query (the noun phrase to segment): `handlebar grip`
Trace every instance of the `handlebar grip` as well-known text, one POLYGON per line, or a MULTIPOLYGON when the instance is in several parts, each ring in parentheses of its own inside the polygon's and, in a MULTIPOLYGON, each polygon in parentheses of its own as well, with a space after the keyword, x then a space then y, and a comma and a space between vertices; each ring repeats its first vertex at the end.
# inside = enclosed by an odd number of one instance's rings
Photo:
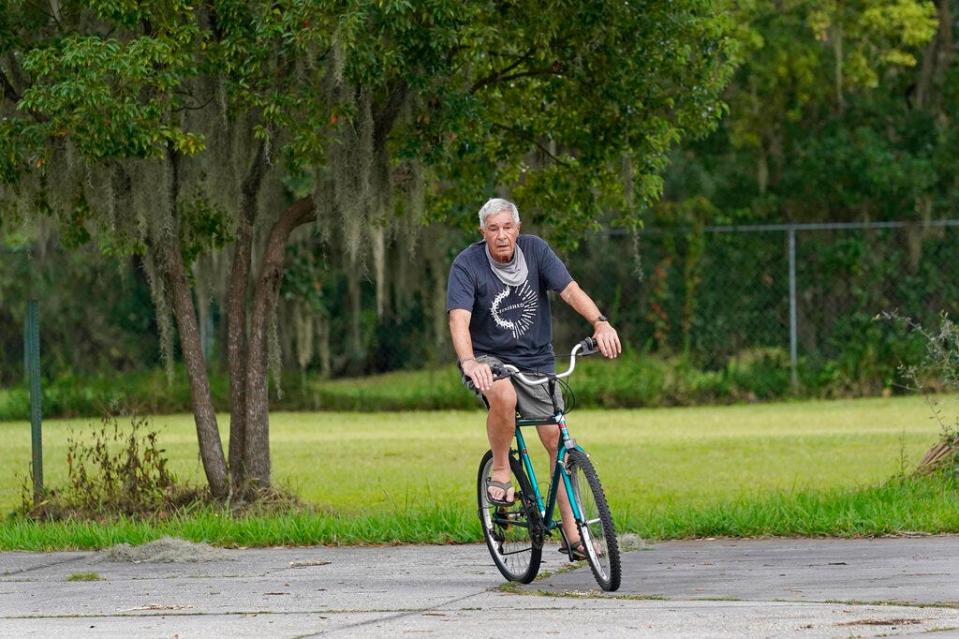
POLYGON ((491 365, 491 371, 493 374, 493 381, 506 378, 511 376, 510 372, 502 366, 497 364, 493 364, 495 365, 491 365))
POLYGON ((591 337, 587 337, 580 342, 581 349, 579 352, 580 355, 584 356, 592 354, 598 351, 598 343, 591 337))

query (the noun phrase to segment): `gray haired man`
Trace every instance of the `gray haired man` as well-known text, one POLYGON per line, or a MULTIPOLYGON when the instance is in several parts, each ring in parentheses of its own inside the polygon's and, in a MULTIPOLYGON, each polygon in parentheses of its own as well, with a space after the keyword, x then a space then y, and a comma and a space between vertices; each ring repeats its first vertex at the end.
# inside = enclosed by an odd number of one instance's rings
MULTIPOLYGON (((487 495, 492 503, 511 504, 515 497, 510 475, 508 454, 515 424, 514 417, 517 410, 526 418, 551 417, 553 404, 544 385, 527 386, 511 378, 494 381, 491 366, 502 363, 511 364, 525 371, 555 372, 548 290, 552 290, 591 324, 600 352, 608 358, 615 358, 622 352, 618 334, 593 301, 571 277, 566 267, 542 238, 520 234, 519 209, 509 200, 494 198, 485 203, 478 213, 482 240, 469 246, 456 257, 450 271, 447 294, 447 310, 452 341, 464 379, 484 396, 488 405, 487 433, 493 456, 493 467, 487 495)), ((560 491, 559 502, 565 536, 573 545, 575 555, 584 557, 565 491, 560 491)), ((554 424, 538 427, 539 437, 550 455, 550 469, 554 465, 560 431, 554 424)), ((557 388, 557 402, 561 407, 562 399, 557 388)))

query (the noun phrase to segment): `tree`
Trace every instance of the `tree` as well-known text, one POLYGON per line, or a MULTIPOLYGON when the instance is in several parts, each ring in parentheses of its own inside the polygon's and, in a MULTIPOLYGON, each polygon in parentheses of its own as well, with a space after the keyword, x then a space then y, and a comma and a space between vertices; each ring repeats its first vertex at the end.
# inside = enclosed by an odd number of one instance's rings
POLYGON ((706 196, 727 219, 811 222, 862 219, 896 219, 925 208, 920 195, 934 189, 936 156, 944 127, 933 122, 932 104, 942 113, 941 93, 952 56, 951 2, 919 0, 861 0, 839 3, 816 0, 793 0, 786 2, 755 1, 734 3, 745 59, 725 93, 731 114, 710 138, 688 144, 682 161, 672 165, 667 200, 706 196))
MULTIPOLYGON (((912 220, 918 222, 954 215, 959 194, 955 148, 957 129, 954 21, 956 0, 858 0, 840 3, 821 0, 732 2, 745 50, 744 60, 724 94, 731 111, 711 136, 684 144, 666 175, 665 196, 656 208, 664 225, 682 209, 704 212, 706 224, 912 220)), ((804 353, 807 370, 818 368, 860 392, 878 392, 899 377, 895 365, 908 357, 909 343, 872 320, 880 309, 903 308, 927 321, 939 314, 940 299, 950 299, 946 284, 937 284, 945 257, 922 253, 937 245, 936 232, 918 224, 902 231, 851 233, 802 233, 797 239, 799 353, 804 353)), ((759 308, 789 322, 784 283, 786 247, 771 233, 763 242, 710 235, 709 259, 702 271, 708 282, 719 263, 740 282, 776 282, 772 287, 757 286, 737 296, 738 306, 759 308)), ((698 305, 702 325, 716 326, 713 316, 729 302, 715 276, 712 285, 686 288, 684 306, 698 305)), ((705 356, 737 354, 726 331, 716 331, 718 347, 700 347, 705 356)), ((766 343, 784 343, 781 329, 774 328, 766 343)), ((675 327, 682 312, 677 303, 671 313, 675 327)), ((750 330, 748 344, 765 343, 750 330)), ((676 273, 697 259, 687 259, 671 272, 676 273)))
POLYGON ((370 253, 376 278, 382 280, 384 246, 391 231, 442 218, 473 226, 473 210, 494 190, 511 193, 530 215, 569 239, 603 221, 636 225, 639 212, 659 195, 668 150, 678 139, 707 131, 724 111, 718 96, 730 74, 735 47, 728 20, 710 1, 567 3, 563 2, 339 1, 280 0, 276 2, 155 0, 132 2, 62 0, 48 4, 8 1, 0 18, 0 63, 4 118, 0 124, 0 172, 5 210, 23 221, 48 214, 75 233, 88 234, 105 251, 142 253, 158 310, 163 341, 170 345, 173 333, 166 309, 171 309, 191 384, 201 456, 212 493, 219 497, 270 486, 268 391, 269 328, 276 306, 290 237, 303 227, 343 246, 356 271, 370 253), (199 338, 191 265, 204 254, 224 251, 231 263, 225 294, 231 397, 229 464, 221 446, 199 338))

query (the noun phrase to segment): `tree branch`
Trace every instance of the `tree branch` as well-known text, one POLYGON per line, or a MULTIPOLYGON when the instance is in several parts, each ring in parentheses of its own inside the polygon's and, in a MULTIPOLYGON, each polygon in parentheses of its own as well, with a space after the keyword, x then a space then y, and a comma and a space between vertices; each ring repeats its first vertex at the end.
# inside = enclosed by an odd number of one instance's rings
POLYGON ((545 154, 557 163, 565 167, 571 166, 568 162, 561 159, 553 153, 538 140, 530 134, 517 128, 503 125, 496 123, 492 123, 493 128, 505 131, 513 134, 525 140, 534 144, 545 154))
POLYGON ((6 74, 1 68, 0 71, 0 87, 2 87, 3 95, 4 98, 10 97, 14 102, 18 102, 20 98, 19 94, 10 82, 6 74))
MULTIPOLYGON (((216 96, 214 92, 205 102, 192 105, 187 104, 184 102, 183 106, 173 110, 175 112, 202 110, 215 101, 216 96)), ((178 95, 184 96, 195 99, 195 96, 191 92, 185 91, 176 91, 178 95)))
POLYGON ((52 16, 57 25, 58 29, 62 29, 62 20, 60 2, 59 0, 50 0, 49 5, 51 10, 52 16))
POLYGON ((241 193, 243 197, 242 205, 244 210, 242 212, 246 217, 247 221, 252 224, 255 216, 256 197, 259 192, 266 170, 265 164, 266 150, 266 143, 260 139, 255 155, 241 184, 241 193))
POLYGON ((562 75, 561 69, 562 69, 561 65, 557 62, 547 68, 532 69, 525 71, 499 77, 495 82, 504 82, 520 78, 527 77, 548 76, 546 75, 558 76, 562 75))
MULTIPOLYGON (((2 88, 4 98, 9 97, 15 102, 19 101, 21 96, 12 83, 9 78, 6 71, 0 65, 0 88, 2 88)), ((26 80, 22 80, 22 73, 18 68, 18 64, 15 58, 9 51, 5 58, 8 64, 10 74, 15 80, 19 80, 16 76, 20 75, 21 84, 26 84, 26 80)), ((44 123, 49 120, 46 116, 31 109, 28 113, 37 123, 44 123)))
POLYGON ((316 220, 317 214, 315 204, 312 198, 308 197, 294 202, 287 210, 291 217, 291 231, 298 227, 316 220))
POLYGON ((395 121, 399 114, 408 94, 408 86, 405 81, 401 81, 391 91, 386 104, 380 113, 375 117, 373 138, 374 148, 382 148, 391 129, 395 121))
POLYGON ((500 82, 508 74, 530 59, 534 51, 531 47, 527 52, 520 56, 511 64, 477 81, 470 89, 470 93, 474 93, 486 86, 500 82))

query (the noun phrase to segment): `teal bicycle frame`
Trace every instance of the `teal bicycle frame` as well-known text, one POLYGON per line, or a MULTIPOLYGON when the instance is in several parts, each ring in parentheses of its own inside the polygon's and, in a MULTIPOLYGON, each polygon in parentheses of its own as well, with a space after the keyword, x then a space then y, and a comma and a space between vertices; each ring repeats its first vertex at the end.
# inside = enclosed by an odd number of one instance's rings
POLYGON ((518 450, 513 452, 518 453, 534 494, 541 519, 545 526, 544 533, 561 527, 561 520, 554 519, 553 514, 557 503, 559 482, 562 477, 574 519, 578 522, 583 522, 583 517, 575 496, 569 475, 563 462, 568 450, 577 450, 585 454, 585 450, 577 444, 569 435, 564 414, 557 410, 555 417, 544 419, 529 419, 517 418, 516 423, 515 434, 518 450), (523 426, 559 425, 560 431, 560 440, 545 505, 522 431, 523 426))

